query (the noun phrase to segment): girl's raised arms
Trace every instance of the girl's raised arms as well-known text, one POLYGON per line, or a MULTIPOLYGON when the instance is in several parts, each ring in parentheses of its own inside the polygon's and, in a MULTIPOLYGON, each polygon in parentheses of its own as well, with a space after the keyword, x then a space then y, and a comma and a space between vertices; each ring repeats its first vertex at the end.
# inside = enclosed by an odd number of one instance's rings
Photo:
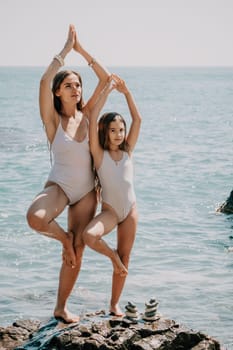
POLYGON ((126 136, 127 143, 129 146, 129 152, 130 154, 133 150, 137 141, 139 134, 141 123, 142 118, 137 107, 132 94, 126 85, 125 81, 121 79, 117 76, 113 74, 112 77, 114 79, 115 83, 115 87, 117 91, 124 94, 130 112, 131 118, 132 119, 129 131, 127 137, 126 136))

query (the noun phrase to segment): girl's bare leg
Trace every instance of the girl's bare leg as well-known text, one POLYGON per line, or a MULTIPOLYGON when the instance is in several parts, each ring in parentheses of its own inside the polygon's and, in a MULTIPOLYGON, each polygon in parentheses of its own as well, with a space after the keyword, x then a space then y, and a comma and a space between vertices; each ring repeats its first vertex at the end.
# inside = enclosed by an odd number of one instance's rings
MULTIPOLYGON (((128 269, 129 262, 130 258, 130 254, 133 246, 136 234, 137 224, 138 220, 138 216, 136 207, 134 207, 124 221, 118 225, 117 236, 117 250, 122 262, 123 262, 124 266, 128 269)), ((110 311, 117 316, 122 316, 123 314, 120 308, 119 304, 119 300, 123 290, 126 280, 126 276, 122 276, 113 272, 112 281, 112 294, 110 304, 110 311)))
POLYGON ((68 204, 68 198, 59 186, 54 184, 47 187, 39 194, 36 197, 29 208, 27 214, 27 220, 30 227, 36 231, 41 233, 49 237, 60 241, 63 246, 64 255, 64 259, 67 264, 71 266, 76 264, 76 259, 74 250, 73 245, 73 234, 70 232, 65 232, 58 224, 54 219, 60 215, 68 204))
POLYGON ((91 248, 99 253, 104 255, 110 258, 112 262, 114 271, 117 274, 127 275, 127 270, 120 258, 118 254, 117 250, 111 249, 108 245, 101 237, 105 235, 111 231, 117 224, 117 217, 112 211, 108 210, 104 210, 91 221, 88 225, 83 233, 83 238, 85 243, 91 248))
POLYGON ((84 229, 87 225, 92 219, 95 213, 97 204, 95 191, 88 194, 80 201, 76 204, 69 207, 68 216, 68 229, 74 233, 74 247, 76 254, 76 266, 72 268, 63 262, 60 272, 59 284, 57 296, 57 301, 54 313, 55 318, 62 318, 65 322, 70 323, 79 321, 79 316, 73 314, 69 312, 66 305, 68 298, 71 293, 79 273, 81 266, 82 258, 85 246, 82 237, 82 233, 84 229))

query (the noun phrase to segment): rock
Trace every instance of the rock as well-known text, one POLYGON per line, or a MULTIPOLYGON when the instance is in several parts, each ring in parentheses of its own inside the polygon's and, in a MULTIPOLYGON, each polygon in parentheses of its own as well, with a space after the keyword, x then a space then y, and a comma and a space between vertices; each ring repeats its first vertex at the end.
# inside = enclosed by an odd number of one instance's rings
POLYGON ((219 212, 227 214, 233 214, 233 190, 232 190, 229 196, 224 203, 223 203, 215 210, 218 212, 219 212))
POLYGON ((137 322, 139 315, 138 310, 135 304, 129 301, 127 305, 125 307, 125 312, 126 318, 132 321, 133 321, 137 322))
POLYGON ((17 346, 20 345, 28 339, 29 339, 31 335, 39 329, 40 323, 39 321, 21 320, 23 321, 18 321, 14 322, 11 326, 5 327, 7 328, 0 327, 0 350, 9 349, 13 349, 17 346))
POLYGON ((152 322, 144 322, 141 317, 136 323, 124 318, 114 317, 107 316, 103 310, 102 312, 85 315, 81 322, 67 325, 52 318, 49 322, 43 325, 38 321, 32 321, 28 320, 15 322, 13 325, 5 328, 0 327, 0 350, 57 350, 84 350, 124 350, 128 349, 141 350, 218 350, 223 350, 218 341, 200 332, 196 332, 178 324, 175 321, 167 319, 162 316, 152 322))
POLYGON ((157 303, 156 299, 152 298, 149 302, 145 303, 145 311, 143 315, 143 320, 148 321, 155 321, 157 318, 157 311, 158 301, 157 303))

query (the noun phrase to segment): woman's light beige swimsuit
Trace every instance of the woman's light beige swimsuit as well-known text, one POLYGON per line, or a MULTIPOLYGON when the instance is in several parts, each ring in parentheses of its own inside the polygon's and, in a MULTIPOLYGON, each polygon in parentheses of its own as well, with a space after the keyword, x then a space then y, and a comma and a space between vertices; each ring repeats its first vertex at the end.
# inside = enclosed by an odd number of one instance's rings
POLYGON ((94 188, 94 175, 92 169, 88 135, 82 142, 78 142, 72 139, 63 129, 61 123, 59 123, 51 148, 53 155, 53 165, 47 181, 53 182, 59 185, 68 197, 70 205, 76 203, 94 188))
POLYGON ((116 162, 111 157, 108 151, 105 150, 103 156, 102 164, 101 165, 97 172, 99 177, 102 189, 102 201, 111 206, 115 211, 118 217, 119 222, 121 222, 125 219, 136 202, 136 198, 134 190, 133 181, 133 165, 132 160, 129 156, 127 152, 123 152, 123 156, 121 160, 116 162))

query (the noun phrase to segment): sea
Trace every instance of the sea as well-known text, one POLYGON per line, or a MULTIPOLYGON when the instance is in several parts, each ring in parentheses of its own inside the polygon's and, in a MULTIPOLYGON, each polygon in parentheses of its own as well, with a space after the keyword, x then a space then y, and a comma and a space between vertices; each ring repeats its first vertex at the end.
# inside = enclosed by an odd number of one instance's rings
MULTIPOLYGON (((130 301, 135 303, 140 313, 144 312, 146 302, 153 298, 157 299, 159 313, 191 329, 205 333, 217 339, 225 349, 233 349, 233 216, 215 212, 216 208, 226 200, 233 187, 233 67, 109 67, 109 70, 121 76, 126 82, 133 94, 143 119, 139 139, 134 152, 135 185, 139 214, 139 221, 136 240, 133 248, 127 281, 120 302, 122 309, 130 301)), ((39 81, 46 67, 0 67, 0 325, 5 327, 20 319, 36 319, 43 322, 52 316, 55 303, 61 262, 61 246, 59 242, 48 238, 30 229, 26 221, 26 212, 35 195, 41 191, 51 168, 49 149, 40 117, 38 99, 39 81)), ((69 310, 80 315, 100 310, 108 311, 111 288, 112 264, 106 257, 86 248, 80 274, 68 303, 69 310)), ((123 94, 113 91, 103 111, 114 110, 124 115, 129 126, 130 116, 123 94)), ((98 81, 90 67, 77 67, 67 67, 79 71, 83 79, 84 99, 88 100, 98 81)), ((113 248, 116 243, 116 233, 114 229, 105 239, 113 248)), ((57 220, 66 230, 66 209, 57 220)))

